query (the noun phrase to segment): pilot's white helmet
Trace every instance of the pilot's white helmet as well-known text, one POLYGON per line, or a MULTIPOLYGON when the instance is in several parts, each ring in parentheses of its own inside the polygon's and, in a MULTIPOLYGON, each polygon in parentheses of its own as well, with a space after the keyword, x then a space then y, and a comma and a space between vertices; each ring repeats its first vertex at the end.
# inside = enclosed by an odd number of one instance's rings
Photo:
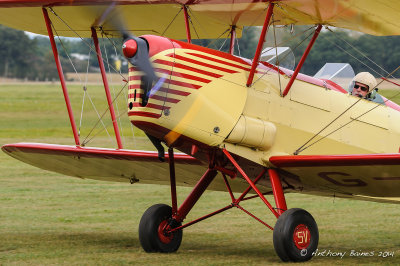
POLYGON ((353 85, 356 81, 357 82, 367 85, 369 87, 369 91, 371 91, 376 87, 377 83, 377 82, 374 76, 368 72, 359 72, 353 79, 353 85))

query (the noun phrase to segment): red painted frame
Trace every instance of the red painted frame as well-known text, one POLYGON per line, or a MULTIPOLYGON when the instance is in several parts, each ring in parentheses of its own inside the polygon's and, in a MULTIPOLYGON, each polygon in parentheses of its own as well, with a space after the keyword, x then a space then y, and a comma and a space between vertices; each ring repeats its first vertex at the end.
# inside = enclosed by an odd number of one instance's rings
MULTIPOLYGON (((228 169, 218 164, 220 161, 216 159, 217 150, 212 150, 209 154, 209 167, 195 186, 192 191, 178 208, 177 203, 175 164, 173 148, 169 147, 168 152, 170 175, 172 210, 172 217, 173 221, 181 223, 197 202, 219 172, 222 174, 224 181, 231 198, 232 203, 218 210, 171 230, 171 224, 165 224, 163 230, 167 234, 180 229, 187 227, 231 208, 236 207, 266 226, 272 230, 273 228, 247 210, 240 206, 240 202, 258 197, 263 201, 274 215, 278 218, 286 209, 286 203, 281 183, 277 172, 272 169, 268 170, 271 182, 273 193, 277 208, 274 208, 268 201, 260 190, 256 186, 257 182, 266 175, 267 169, 264 168, 258 176, 252 181, 229 152, 224 148, 221 153, 230 161, 235 168, 234 170, 228 169), (249 184, 248 188, 236 199, 231 188, 226 175, 235 178, 238 172, 249 184), (257 195, 245 198, 251 190, 255 191, 257 195)), ((118 126, 116 122, 114 110, 105 70, 100 49, 96 30, 92 26, 91 30, 103 81, 104 86, 116 137, 119 149, 122 149, 122 145, 118 126)), ((66 90, 65 83, 54 40, 47 12, 43 7, 43 10, 57 65, 70 117, 72 127, 74 131, 74 136, 77 137, 76 131, 67 91, 66 90)), ((262 46, 271 16, 274 4, 270 3, 267 13, 263 29, 249 76, 248 84, 251 84, 258 62, 262 46)), ((191 41, 189 20, 186 6, 183 6, 185 17, 187 35, 189 44, 191 41)), ((235 26, 232 26, 231 31, 230 50, 230 54, 233 54, 235 37, 236 37, 235 26)), ((79 146, 79 138, 77 143, 79 146)))
POLYGON ((267 206, 271 211, 277 218, 280 216, 275 210, 272 206, 264 196, 255 185, 252 181, 246 174, 244 171, 226 149, 223 149, 222 151, 244 178, 249 184, 251 187, 257 194, 261 199, 267 206))
POLYGON ((309 43, 300 60, 294 72, 285 89, 282 94, 283 97, 285 97, 288 93, 291 87, 303 65, 311 49, 321 30, 322 26, 323 25, 318 25, 317 29, 316 29, 312 38, 309 43))
POLYGON ((183 10, 184 12, 185 22, 187 38, 188 43, 191 43, 191 34, 190 29, 189 18, 187 10, 187 8, 184 4, 183 6, 183 10))
POLYGON ((271 18, 273 13, 274 3, 270 2, 268 8, 266 16, 261 33, 258 44, 252 64, 248 79, 246 85, 248 87, 250 87, 253 81, 254 76, 259 60, 261 53, 262 48, 265 38, 269 24, 271 18))
POLYGON ((194 206, 201 196, 202 195, 218 173, 215 169, 209 167, 206 171, 195 186, 192 191, 179 208, 176 215, 172 217, 174 218, 173 219, 179 222, 182 222, 186 217, 186 216, 194 206))
POLYGON ((287 210, 286 200, 285 199, 281 183, 280 182, 279 176, 276 170, 274 169, 268 169, 269 174, 274 197, 278 213, 280 215, 285 211, 287 210))
MULTIPOLYGON (((264 202, 274 215, 278 218, 283 212, 287 210, 286 202, 281 182, 277 171, 273 169, 268 169, 264 168, 258 176, 253 181, 249 178, 230 153, 225 148, 222 151, 226 157, 235 167, 235 171, 239 171, 245 180, 249 183, 249 187, 237 198, 235 198, 226 175, 228 173, 233 178, 237 174, 232 170, 230 170, 218 165, 218 161, 215 159, 216 150, 209 154, 209 158, 210 162, 209 167, 177 211, 175 205, 176 204, 175 173, 171 169, 171 173, 173 172, 173 176, 171 176, 171 191, 173 206, 172 219, 171 224, 166 224, 163 229, 167 235, 175 231, 180 230, 232 208, 235 207, 241 210, 273 231, 273 227, 263 221, 241 206, 240 202, 258 197, 264 202), (184 219, 213 180, 219 171, 222 175, 228 192, 231 198, 231 203, 228 205, 220 209, 180 226, 172 229, 171 225, 176 221, 177 222, 182 223, 184 219), (276 208, 272 207, 272 206, 265 197, 263 193, 260 192, 256 186, 257 182, 263 177, 264 177, 267 171, 269 173, 273 194, 276 204, 276 208), (256 196, 246 197, 246 195, 253 189, 257 194, 256 196)), ((168 149, 170 153, 169 157, 173 158, 172 153, 172 148, 168 149)), ((173 168, 173 159, 170 162, 170 169, 173 168)))
POLYGON ((92 33, 92 37, 94 42, 95 47, 98 61, 101 73, 104 86, 106 94, 106 96, 109 108, 113 126, 116 139, 118 147, 118 149, 123 149, 122 143, 119 130, 118 124, 116 120, 115 113, 113 105, 113 101, 110 92, 107 78, 105 69, 99 44, 96 30, 92 27, 91 29, 92 33))
POLYGON ((234 53, 234 46, 236 38, 236 26, 234 25, 231 26, 230 37, 230 45, 229 52, 232 56, 234 53))
POLYGON ((176 183, 175 171, 174 154, 173 149, 171 146, 168 150, 169 159, 170 179, 171 195, 172 211, 172 215, 176 215, 178 209, 177 208, 177 202, 176 183))
POLYGON ((42 8, 48 34, 53 52, 54 57, 60 80, 65 101, 67 108, 68 113, 70 122, 74 137, 75 143, 78 146, 80 146, 79 134, 78 133, 73 113, 66 84, 62 68, 60 61, 56 44, 54 38, 54 36, 51 25, 51 21, 48 14, 47 10, 44 8, 42 8))

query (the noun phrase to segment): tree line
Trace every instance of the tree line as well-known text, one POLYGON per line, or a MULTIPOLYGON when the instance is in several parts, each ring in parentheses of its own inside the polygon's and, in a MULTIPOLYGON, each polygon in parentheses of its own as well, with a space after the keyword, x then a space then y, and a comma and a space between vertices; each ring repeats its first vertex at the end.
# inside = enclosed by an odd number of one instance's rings
MULTIPOLYGON (((379 37, 347 31, 325 31, 321 32, 303 67, 301 72, 312 76, 326 63, 350 63, 356 73, 362 71, 369 71, 375 76, 387 76, 387 71, 392 73, 400 64, 400 36, 391 36, 379 37)), ((29 37, 24 32, 0 25, 0 76, 4 77, 34 80, 47 80, 58 79, 57 70, 54 63, 53 53, 48 38, 43 36, 29 37)), ((66 38, 61 38, 56 41, 64 72, 94 72, 98 71, 98 65, 95 53, 89 47, 92 43, 91 39, 73 40, 66 38), (89 55, 89 59, 71 56, 71 54, 89 55)), ((277 41, 273 41, 273 32, 270 28, 267 38, 266 46, 272 46, 276 43, 291 47, 298 63, 312 35, 312 31, 306 31, 307 27, 298 25, 293 32, 286 28, 278 28, 274 36, 278 36, 277 41)), ((238 39, 234 54, 247 58, 252 58, 255 52, 261 28, 256 27, 244 28, 242 38, 238 39)), ((122 39, 109 39, 104 38, 100 43, 103 50, 103 58, 108 57, 112 63, 117 58, 124 60, 121 54, 122 39)), ((229 51, 229 40, 225 39, 217 40, 192 40, 196 44, 224 51, 229 51)), ((126 63, 122 71, 126 73, 127 69, 126 63)), ((400 76, 399 70, 393 76, 400 76)))
MULTIPOLYGON (((25 32, 13 29, 0 25, 0 77, 24 79, 41 81, 58 79, 58 74, 54 60, 53 52, 48 38, 40 35, 33 37, 29 37, 25 32)), ((94 72, 98 71, 98 63, 96 55, 93 49, 91 39, 82 39, 56 38, 57 49, 64 72, 94 72), (74 54, 88 56, 89 59, 74 56, 74 54)), ((103 58, 109 58, 110 64, 117 58, 122 58, 121 51, 122 41, 119 39, 107 39, 105 38, 99 41, 103 52, 103 58)), ((127 65, 122 71, 127 72, 127 65)))
MULTIPOLYGON (((376 77, 386 77, 395 70, 393 76, 400 77, 400 71, 395 71, 400 65, 400 36, 375 36, 347 31, 325 31, 320 33, 301 71, 309 75, 314 75, 326 62, 333 63, 349 63, 353 68, 356 73, 364 71, 368 71, 376 77)), ((296 62, 300 60, 302 54, 306 47, 310 38, 308 38, 295 50, 296 62)), ((292 48, 295 45, 291 44, 292 48)))

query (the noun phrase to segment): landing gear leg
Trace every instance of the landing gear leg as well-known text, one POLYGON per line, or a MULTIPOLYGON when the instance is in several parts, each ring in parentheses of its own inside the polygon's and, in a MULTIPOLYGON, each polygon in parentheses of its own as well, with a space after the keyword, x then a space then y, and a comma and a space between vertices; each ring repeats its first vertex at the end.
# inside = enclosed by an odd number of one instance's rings
POLYGON ((158 204, 151 207, 145 212, 140 222, 139 229, 139 238, 143 249, 147 252, 158 252, 167 253, 177 251, 182 241, 182 229, 227 210, 236 207, 266 226, 273 230, 273 239, 274 247, 278 256, 284 261, 300 262, 310 260, 318 246, 319 236, 317 224, 312 216, 305 210, 296 208, 287 210, 285 197, 278 171, 275 169, 268 169, 269 177, 275 202, 275 208, 265 197, 265 193, 263 193, 257 188, 256 184, 265 174, 267 169, 263 168, 260 174, 254 179, 250 178, 240 166, 234 158, 227 150, 223 149, 222 151, 237 170, 232 170, 219 165, 215 158, 215 153, 210 153, 210 162, 209 167, 178 209, 177 205, 176 184, 173 152, 172 147, 169 151, 170 172, 172 207, 162 204, 158 204), (218 172, 221 172, 233 203, 202 217, 182 225, 183 222, 187 215, 216 176, 218 172), (269 225, 251 213, 240 205, 241 202, 258 196, 278 219, 274 229, 269 225), (226 174, 232 178, 236 176, 238 171, 250 186, 237 198, 235 197, 227 179, 226 174), (245 197, 252 188, 257 195, 245 197))
POLYGON ((250 179, 227 150, 222 150, 235 167, 258 195, 266 204, 271 211, 278 219, 275 226, 273 229, 273 240, 275 249, 278 256, 284 261, 300 262, 310 260, 318 246, 319 236, 317 224, 312 216, 306 210, 295 208, 287 210, 286 202, 278 172, 274 169, 270 168, 268 171, 274 198, 276 204, 276 208, 273 208, 260 191, 256 187, 254 183, 250 179))
POLYGON ((177 251, 181 243, 182 237, 182 228, 183 230, 182 222, 218 173, 214 168, 213 163, 209 167, 179 208, 177 206, 176 186, 174 160, 172 149, 169 149, 169 153, 171 186, 172 208, 170 206, 163 204, 152 205, 142 216, 139 226, 139 239, 143 249, 147 252, 155 252, 168 253, 177 251))
POLYGON ((275 251, 282 261, 291 261, 296 262, 307 261, 311 259, 313 253, 317 247, 319 238, 318 227, 313 217, 306 210, 295 208, 287 210, 286 203, 280 179, 277 171, 273 169, 269 169, 269 174, 276 204, 280 216, 279 216, 273 231, 273 239, 275 251))

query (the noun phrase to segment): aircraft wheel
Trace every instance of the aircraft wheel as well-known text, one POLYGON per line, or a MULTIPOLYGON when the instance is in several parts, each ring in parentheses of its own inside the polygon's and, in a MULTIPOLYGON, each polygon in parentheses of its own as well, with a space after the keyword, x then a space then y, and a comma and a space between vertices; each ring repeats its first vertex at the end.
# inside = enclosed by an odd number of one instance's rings
POLYGON ((305 210, 297 208, 286 210, 278 219, 273 232, 273 240, 275 251, 282 261, 289 261, 298 262, 307 261, 311 259, 315 250, 317 249, 319 238, 318 227, 313 217, 305 210))
MULTIPOLYGON (((163 204, 156 204, 147 209, 143 215, 140 221, 139 228, 139 239, 143 249, 147 252, 154 252, 169 253, 177 251, 181 243, 182 237, 182 230, 178 230, 173 232, 169 234, 165 233, 165 228, 171 226, 167 224, 169 224, 171 220, 172 214, 172 209, 170 206, 163 204)), ((178 227, 182 224, 175 222, 174 227, 178 227)))

